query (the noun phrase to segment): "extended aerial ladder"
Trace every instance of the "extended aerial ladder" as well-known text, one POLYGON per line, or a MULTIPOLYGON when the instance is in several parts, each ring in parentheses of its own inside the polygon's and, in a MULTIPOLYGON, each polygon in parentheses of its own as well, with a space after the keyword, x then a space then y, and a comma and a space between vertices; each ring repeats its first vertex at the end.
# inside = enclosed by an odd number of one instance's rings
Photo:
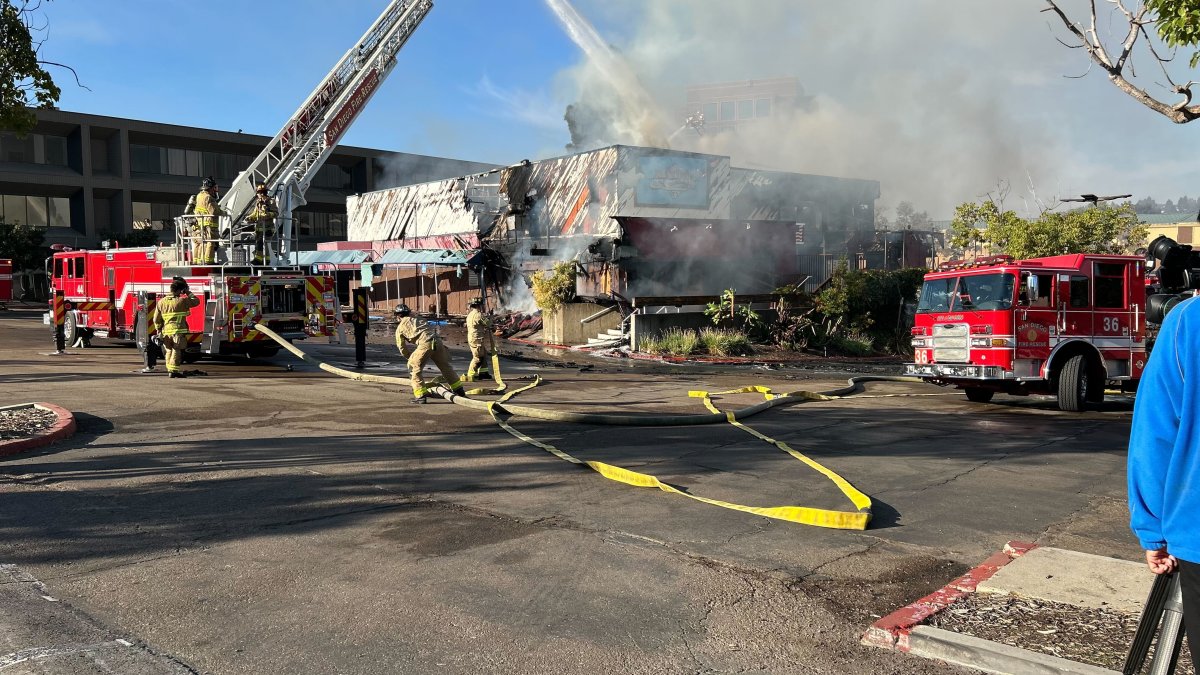
MULTIPOLYGON (((245 262, 233 254, 236 236, 256 202, 256 186, 261 183, 275 199, 279 210, 277 250, 267 251, 268 266, 287 265, 296 245, 292 212, 306 203, 305 195, 316 174, 332 153, 339 140, 396 65, 396 55, 432 8, 432 0, 393 0, 357 43, 348 50, 245 171, 241 172, 218 203, 225 215, 220 220, 221 243, 226 261, 245 262)), ((183 216, 184 225, 193 217, 183 216)))

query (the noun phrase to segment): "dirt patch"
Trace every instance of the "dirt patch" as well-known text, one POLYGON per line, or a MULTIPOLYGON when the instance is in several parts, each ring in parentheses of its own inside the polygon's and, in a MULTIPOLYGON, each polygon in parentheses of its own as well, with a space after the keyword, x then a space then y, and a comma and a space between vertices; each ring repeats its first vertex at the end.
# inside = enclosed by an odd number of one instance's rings
POLYGON ((27 438, 52 427, 57 422, 57 415, 52 411, 31 406, 0 411, 0 440, 27 438))
MULTIPOLYGON (((1118 671, 1122 668, 1138 624, 1139 615, 1105 609, 1092 609, 1010 595, 975 593, 936 615, 929 622, 932 626, 1078 662, 1086 663, 1118 671)), ((1180 675, 1195 675, 1195 670, 1185 641, 1176 672, 1180 675)))
POLYGON ((831 579, 795 580, 792 587, 823 599, 833 612, 855 624, 868 625, 881 617, 942 587, 948 579, 954 579, 966 572, 970 567, 964 564, 928 556, 916 556, 899 561, 891 570, 872 579, 831 579))

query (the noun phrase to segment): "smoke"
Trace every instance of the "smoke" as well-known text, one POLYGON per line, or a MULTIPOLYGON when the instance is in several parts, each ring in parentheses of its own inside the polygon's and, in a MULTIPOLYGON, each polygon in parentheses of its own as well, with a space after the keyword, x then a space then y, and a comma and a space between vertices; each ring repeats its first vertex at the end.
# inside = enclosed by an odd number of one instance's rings
POLYGON ((582 127, 585 146, 612 143, 662 145, 663 130, 675 130, 694 112, 683 100, 686 86, 795 76, 812 105, 772 111, 772 116, 737 125, 737 130, 717 131, 709 119, 703 136, 689 131, 672 135, 674 148, 727 155, 739 166, 880 180, 887 205, 907 200, 938 218, 947 218, 957 203, 980 198, 1004 183, 1023 189, 1032 185, 1043 199, 1064 189, 1081 190, 1079 175, 1094 179, 1099 173, 1068 147, 1067 132, 1047 123, 1047 110, 1029 108, 1029 100, 1077 85, 1060 77, 1083 69, 1077 55, 1054 42, 1034 0, 1004 3, 967 0, 951 3, 929 0, 850 7, 842 3, 798 3, 791 0, 611 0, 586 6, 618 29, 608 31, 620 50, 619 57, 582 18, 568 18, 566 0, 548 0, 588 59, 562 73, 579 94, 571 110, 572 133, 582 127), (639 134, 645 127, 657 130, 655 135, 639 134))
POLYGON ((405 153, 392 153, 375 158, 374 163, 375 176, 374 185, 376 190, 380 190, 435 181, 488 171, 497 168, 493 165, 476 162, 405 153))
POLYGON ((576 104, 568 106, 565 116, 572 138, 568 150, 581 151, 615 143, 665 147, 660 109, 627 61, 601 39, 595 28, 578 13, 568 0, 546 0, 567 33, 586 55, 587 60, 577 74, 580 89, 589 93, 576 104))

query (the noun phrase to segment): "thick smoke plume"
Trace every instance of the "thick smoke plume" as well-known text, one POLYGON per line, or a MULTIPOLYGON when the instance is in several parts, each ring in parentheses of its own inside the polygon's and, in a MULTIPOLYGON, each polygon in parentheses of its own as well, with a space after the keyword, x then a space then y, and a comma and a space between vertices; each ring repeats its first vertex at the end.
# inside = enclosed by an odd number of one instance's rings
POLYGON ((579 0, 582 10, 605 20, 606 38, 619 48, 619 55, 576 14, 574 19, 565 0, 548 0, 588 58, 565 73, 578 95, 570 116, 587 143, 663 145, 662 136, 680 126, 691 112, 684 103, 685 86, 795 76, 813 105, 742 124, 737 131, 678 134, 671 144, 679 149, 730 155, 738 166, 881 180, 886 205, 908 199, 937 218, 948 218, 955 205, 1010 185, 1010 208, 1036 210, 1034 199, 1053 202, 1054 196, 1123 188, 1112 183, 1115 167, 1096 166, 1071 149, 1071 132, 1089 116, 1101 115, 1089 102, 1071 99, 1070 88, 1083 86, 1060 76, 1080 73, 1083 63, 1053 40, 1036 0, 1007 2, 920 0, 860 5, 774 0, 735 2, 720 0, 579 0), (1061 110, 1053 113, 1030 103, 1051 98, 1061 110))

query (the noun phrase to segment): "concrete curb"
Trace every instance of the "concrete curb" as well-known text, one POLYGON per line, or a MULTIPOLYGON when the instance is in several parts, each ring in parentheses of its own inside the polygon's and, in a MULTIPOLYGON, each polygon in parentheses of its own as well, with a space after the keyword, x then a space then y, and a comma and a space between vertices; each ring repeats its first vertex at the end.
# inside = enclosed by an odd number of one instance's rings
POLYGON ((866 632, 861 640, 863 644, 905 652, 909 652, 911 647, 910 638, 914 628, 953 603, 974 592, 980 583, 986 580, 1014 559, 1037 547, 1035 543, 1009 541, 1003 550, 992 555, 982 563, 940 589, 876 621, 866 632))
POLYGON ((70 437, 75 433, 77 427, 73 414, 64 408, 48 403, 28 403, 1 407, 0 411, 33 407, 53 412, 57 417, 55 424, 49 429, 35 434, 28 438, 13 439, 0 441, 0 457, 26 452, 33 449, 52 444, 70 437))
POLYGON ((991 673, 1017 673, 1032 675, 1113 675, 1118 672, 1096 666, 1076 662, 942 629, 926 626, 917 626, 908 637, 910 654, 954 664, 991 673))

